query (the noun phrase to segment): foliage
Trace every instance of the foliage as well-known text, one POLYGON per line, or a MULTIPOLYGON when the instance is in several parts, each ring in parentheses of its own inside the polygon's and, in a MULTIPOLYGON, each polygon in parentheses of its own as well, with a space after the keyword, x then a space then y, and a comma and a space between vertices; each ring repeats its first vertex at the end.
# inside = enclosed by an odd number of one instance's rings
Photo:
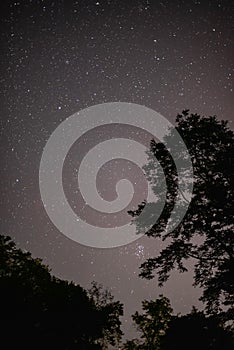
POLYGON ((234 340, 232 336, 231 332, 224 328, 220 322, 219 318, 213 317, 206 317, 203 312, 199 311, 199 312, 194 308, 191 313, 186 315, 180 316, 173 316, 170 323, 162 342, 161 350, 188 350, 186 349, 195 350, 199 349, 202 350, 229 350, 233 349, 234 344, 234 340))
POLYGON ((30 253, 18 249, 9 237, 0 235, 0 279, 1 301, 1 314, 4 319, 4 325, 2 329, 2 342, 6 341, 9 348, 19 347, 33 349, 51 348, 62 349, 77 349, 84 350, 105 349, 108 343, 114 345, 118 343, 122 335, 119 318, 123 311, 123 305, 114 301, 112 296, 98 286, 98 299, 95 299, 95 290, 87 292, 79 286, 59 279, 52 276, 49 270, 40 259, 33 258, 30 253))
POLYGON ((161 341, 167 329, 172 316, 172 309, 170 305, 169 299, 161 295, 159 299, 149 301, 145 300, 142 303, 143 314, 136 312, 132 317, 135 324, 137 328, 141 335, 141 341, 133 340, 126 343, 123 348, 125 350, 135 349, 154 350, 159 350, 160 348, 161 341))
MULTIPOLYGON (((221 312, 225 307, 228 311, 224 313, 220 313, 230 320, 234 318, 234 240, 233 229, 234 179, 233 168, 234 146, 234 133, 228 129, 227 121, 220 121, 215 117, 202 117, 196 114, 191 114, 186 110, 176 117, 176 129, 183 139, 188 149, 193 166, 194 176, 194 187, 191 202, 183 220, 172 232, 166 233, 165 229, 176 200, 182 205, 187 199, 178 190, 178 177, 175 171, 175 162, 170 157, 163 144, 152 141, 149 156, 149 160, 144 169, 154 191, 158 191, 160 196, 162 176, 165 176, 167 184, 166 204, 163 212, 157 223, 147 232, 147 236, 158 237, 169 243, 157 257, 149 259, 141 265, 141 272, 140 276, 148 279, 153 278, 153 270, 157 271, 160 286, 167 280, 172 270, 176 268, 182 272, 187 270, 185 263, 187 259, 193 258, 195 262, 194 273, 194 284, 203 288, 202 300, 206 303, 207 312, 212 313, 221 312), (164 173, 159 169, 158 162, 162 166, 164 173)), ((174 155, 178 161, 183 161, 183 155, 179 151, 180 147, 176 142, 175 133, 172 128, 170 132, 164 139, 164 145, 173 145, 174 155)), ((146 203, 142 203, 136 212, 129 213, 137 218, 146 203)), ((184 172, 184 182, 189 181, 188 175, 184 172)))
POLYGON ((192 311, 186 315, 172 315, 173 311, 167 298, 161 296, 160 298, 155 301, 144 301, 143 304, 144 313, 140 314, 136 312, 132 317, 141 335, 140 339, 135 339, 126 341, 121 350, 187 350, 188 348, 192 350, 229 350, 233 349, 234 343, 233 333, 221 322, 219 317, 213 316, 207 317, 202 311, 198 311, 193 307, 192 311))
POLYGON ((137 339, 133 339, 131 340, 127 340, 123 345, 121 349, 124 350, 133 350, 144 349, 144 344, 142 344, 142 342, 137 339))
POLYGON ((97 284, 98 283, 93 282, 92 287, 88 292, 89 297, 91 301, 95 307, 99 312, 99 322, 101 322, 102 328, 102 337, 98 342, 101 346, 102 349, 108 349, 108 345, 110 344, 113 346, 119 343, 123 334, 121 330, 121 322, 119 317, 123 315, 123 305, 118 301, 114 301, 114 298, 108 290, 103 290, 102 286, 97 284))

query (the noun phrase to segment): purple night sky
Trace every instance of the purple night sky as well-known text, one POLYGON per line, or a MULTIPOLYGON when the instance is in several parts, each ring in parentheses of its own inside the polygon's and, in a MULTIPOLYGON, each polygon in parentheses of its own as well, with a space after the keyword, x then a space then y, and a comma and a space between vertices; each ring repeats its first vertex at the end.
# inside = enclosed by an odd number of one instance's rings
MULTIPOLYGON (((87 107, 108 102, 127 102, 143 105, 156 111, 173 123, 177 114, 187 108, 202 115, 216 115, 221 119, 233 121, 234 100, 232 87, 234 70, 233 29, 234 5, 232 1, 160 0, 110 1, 21 0, 17 1, 2 1, 1 6, 1 122, 2 126, 1 149, 1 233, 10 236, 21 249, 31 251, 33 256, 42 258, 44 263, 49 265, 53 274, 63 279, 71 280, 88 289, 93 281, 97 281, 110 289, 114 296, 124 304, 123 329, 129 339, 135 334, 130 317, 140 306, 142 299, 156 298, 160 293, 170 298, 175 312, 187 313, 193 305, 199 306, 200 290, 192 287, 192 277, 191 269, 183 275, 175 272, 163 288, 158 287, 156 278, 150 281, 143 280, 138 277, 140 264, 148 258, 156 255, 162 247, 161 241, 152 238, 142 237, 132 243, 122 247, 106 249, 87 247, 73 241, 57 230, 47 215, 40 196, 38 175, 41 156, 46 143, 54 129, 69 116, 87 107)), ((120 162, 107 164, 100 171, 96 184, 104 197, 112 200, 116 197, 111 184, 126 176, 139 188, 134 201, 135 205, 145 197, 147 190, 144 178, 133 164, 120 162), (131 171, 125 172, 127 166, 131 171)), ((86 148, 96 144, 115 131, 107 126, 96 130, 87 135, 87 142, 80 140, 72 147, 63 170, 64 189, 71 205, 82 205, 72 188, 76 181, 72 160, 86 152, 86 148)), ((119 224, 128 218, 126 212, 118 218, 98 218, 92 211, 93 220, 106 227, 114 220, 119 224)), ((127 128, 119 134, 130 134, 127 128)), ((142 142, 146 135, 137 135, 142 142)))

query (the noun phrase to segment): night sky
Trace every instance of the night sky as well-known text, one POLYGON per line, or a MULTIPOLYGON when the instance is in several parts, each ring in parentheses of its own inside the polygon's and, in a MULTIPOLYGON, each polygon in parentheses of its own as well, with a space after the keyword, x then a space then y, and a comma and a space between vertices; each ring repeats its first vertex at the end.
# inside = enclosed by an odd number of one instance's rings
MULTIPOLYGON (((170 298, 175 312, 187 313, 193 305, 202 305, 197 301, 201 291, 192 288, 192 271, 182 275, 175 272, 164 288, 158 288, 156 279, 149 282, 138 277, 140 264, 147 258, 156 255, 162 246, 159 240, 142 237, 130 244, 118 248, 102 249, 87 247, 69 239, 54 226, 47 215, 42 202, 39 189, 39 166, 44 147, 51 134, 60 123, 73 114, 90 106, 110 102, 128 102, 146 106, 158 112, 173 123, 177 114, 187 108, 202 115, 216 115, 221 119, 233 121, 234 100, 233 96, 234 52, 233 44, 234 2, 225 0, 199 1, 101 1, 55 1, 23 0, 21 1, 1 1, 1 168, 1 233, 11 236, 18 246, 43 259, 44 263, 49 265, 55 275, 63 279, 72 280, 87 289, 94 280, 109 288, 116 298, 125 304, 125 314, 123 318, 123 329, 128 338, 135 334, 129 316, 138 308, 143 299, 155 298, 161 293, 170 298)), ((72 171, 66 170, 69 179, 64 178, 64 187, 72 183, 72 171)), ((91 141, 96 137, 90 134, 91 141)))

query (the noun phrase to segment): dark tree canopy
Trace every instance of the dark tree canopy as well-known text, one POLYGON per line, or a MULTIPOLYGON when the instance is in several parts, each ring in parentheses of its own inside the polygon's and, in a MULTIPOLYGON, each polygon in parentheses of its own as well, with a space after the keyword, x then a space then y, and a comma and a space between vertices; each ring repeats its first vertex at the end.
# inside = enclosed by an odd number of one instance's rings
POLYGON ((144 312, 141 314, 137 311, 132 317, 132 318, 137 329, 140 333, 141 340, 134 339, 125 343, 122 349, 125 350, 137 349, 148 350, 161 350, 161 341, 165 334, 169 324, 172 317, 172 310, 169 299, 161 295, 158 299, 149 301, 145 300, 142 303, 142 308, 144 312))
POLYGON ((161 344, 161 350, 178 350, 176 349, 185 350, 189 349, 192 350, 224 350, 222 349, 229 350, 233 349, 234 341, 231 332, 223 327, 220 323, 219 319, 214 317, 206 317, 203 312, 199 312, 194 308, 191 313, 181 316, 173 316, 161 344))
POLYGON ((232 350, 234 345, 234 340, 232 332, 224 326, 218 317, 211 316, 207 317, 202 311, 197 311, 194 307, 190 314, 184 315, 174 315, 169 300, 165 297, 161 296, 154 301, 143 301, 142 305, 143 309, 143 313, 136 312, 132 317, 137 329, 140 333, 140 339, 135 339, 126 341, 121 350, 185 350, 189 349, 194 350, 232 350))
POLYGON ((71 282, 64 281, 52 276, 47 268, 40 259, 35 259, 31 255, 17 248, 10 238, 0 235, 0 265, 1 315, 4 320, 4 325, 1 330, 1 340, 4 344, 4 337, 9 348, 38 349, 78 349, 83 350, 106 349, 109 344, 115 345, 120 341, 122 334, 119 317, 123 314, 123 306, 119 301, 114 301, 112 296, 107 291, 103 291, 100 286, 94 284, 89 292, 71 282))
MULTIPOLYGON (((203 288, 202 300, 206 303, 207 312, 215 312, 227 309, 226 316, 228 320, 233 319, 234 293, 234 237, 233 233, 234 175, 234 167, 233 163, 234 153, 234 133, 229 129, 226 121, 220 121, 215 117, 202 117, 196 114, 189 114, 188 109, 176 117, 176 128, 187 147, 192 161, 194 185, 191 202, 185 216, 182 221, 172 232, 166 233, 165 228, 176 200, 180 200, 182 205, 187 199, 178 192, 178 180, 175 165, 164 145, 172 144, 175 151, 176 158, 183 162, 183 154, 177 150, 178 146, 173 128, 164 139, 164 144, 152 141, 148 161, 144 168, 147 177, 155 191, 160 195, 160 184, 164 175, 166 179, 167 185, 166 205, 158 221, 147 233, 148 236, 159 237, 164 241, 168 241, 168 245, 161 252, 159 256, 149 259, 141 265, 141 271, 140 276, 149 279, 154 277, 153 270, 157 271, 160 286, 167 280, 172 270, 176 268, 182 272, 186 271, 185 261, 190 258, 195 259, 194 278, 194 284, 203 288), (162 167, 164 174, 158 165, 158 161, 162 167)), ((146 203, 142 203, 137 211, 129 213, 134 216, 138 231, 142 228, 147 229, 147 222, 142 223, 136 219, 146 203)), ((184 176, 184 182, 189 181, 185 171, 184 176)))

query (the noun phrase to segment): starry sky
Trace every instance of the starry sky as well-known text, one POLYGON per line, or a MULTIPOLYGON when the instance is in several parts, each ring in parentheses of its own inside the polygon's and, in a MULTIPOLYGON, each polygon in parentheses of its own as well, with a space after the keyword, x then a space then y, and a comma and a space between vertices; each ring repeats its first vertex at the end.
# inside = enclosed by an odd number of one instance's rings
POLYGON ((40 197, 38 175, 41 156, 46 143, 54 129, 69 116, 87 107, 108 102, 123 101, 146 106, 160 113, 173 123, 177 114, 186 108, 203 115, 216 115, 221 119, 234 120, 233 76, 234 72, 233 25, 234 3, 228 0, 196 1, 145 0, 125 1, 110 0, 68 1, 19 0, 15 1, 4 1, 0 3, 1 23, 1 159, 0 175, 1 183, 1 233, 11 236, 21 249, 28 250, 48 264, 56 276, 76 282, 87 289, 93 279, 109 288, 116 298, 125 304, 125 314, 123 318, 123 329, 127 337, 133 336, 135 332, 129 317, 138 308, 143 299, 155 298, 162 293, 170 298, 175 312, 187 313, 193 304, 198 306, 199 289, 192 289, 192 272, 181 275, 175 271, 166 286, 159 290, 156 279, 147 281, 138 278, 139 266, 146 258, 157 255, 162 246, 161 242, 155 239, 143 237, 132 243, 118 248, 106 249, 91 248, 74 242, 58 231, 48 217, 40 197))

